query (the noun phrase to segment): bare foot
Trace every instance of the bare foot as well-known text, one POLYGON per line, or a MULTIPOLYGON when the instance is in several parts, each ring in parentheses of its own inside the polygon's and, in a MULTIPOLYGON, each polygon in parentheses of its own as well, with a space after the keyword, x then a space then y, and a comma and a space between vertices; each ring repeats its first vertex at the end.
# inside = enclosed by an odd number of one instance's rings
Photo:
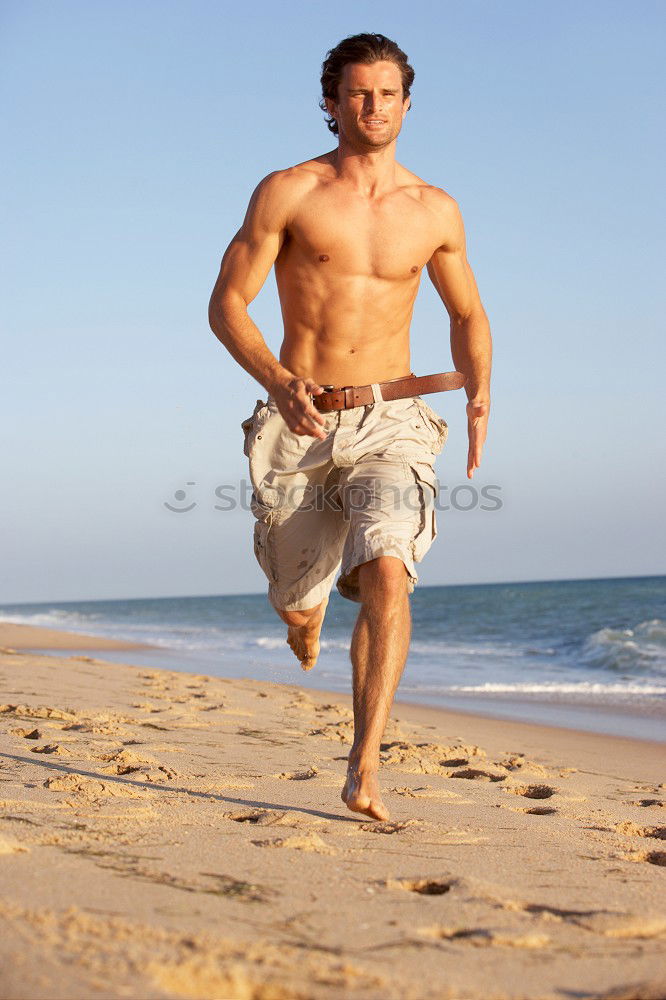
POLYGON ((287 642, 305 671, 312 669, 316 662, 320 651, 320 634, 328 601, 327 597, 309 618, 305 624, 300 626, 292 625, 288 626, 287 642))
POLYGON ((363 813, 378 821, 386 821, 389 817, 389 813, 380 796, 377 776, 376 772, 368 771, 359 771, 353 765, 349 765, 346 780, 341 795, 342 799, 350 810, 363 813))

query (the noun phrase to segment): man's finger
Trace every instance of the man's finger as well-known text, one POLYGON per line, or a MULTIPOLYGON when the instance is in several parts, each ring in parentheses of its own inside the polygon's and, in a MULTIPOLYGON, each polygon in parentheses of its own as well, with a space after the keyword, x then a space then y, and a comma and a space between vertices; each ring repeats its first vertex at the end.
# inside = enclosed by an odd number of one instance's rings
POLYGON ((307 419, 318 425, 323 425, 325 421, 323 417, 315 407, 311 403, 309 400, 304 405, 302 414, 300 419, 303 421, 307 419))
POLYGON ((322 387, 317 383, 314 380, 308 379, 303 381, 302 388, 307 396, 315 395, 319 395, 324 391, 322 387))
POLYGON ((324 425, 325 421, 323 416, 313 407, 308 407, 307 412, 307 416, 312 420, 319 425, 324 425))
POLYGON ((310 427, 304 425, 300 425, 294 429, 294 432, 302 436, 308 436, 315 437, 322 440, 326 439, 327 435, 325 432, 319 429, 316 430, 310 427))
POLYGON ((315 427, 309 432, 320 438, 324 439, 328 436, 326 431, 324 429, 325 423, 323 418, 315 411, 316 416, 313 418, 308 412, 308 416, 315 427))
POLYGON ((295 426, 293 429, 296 433, 309 436, 314 436, 324 440, 327 436, 327 434, 321 426, 313 420, 309 423, 307 422, 310 415, 306 414, 295 426))

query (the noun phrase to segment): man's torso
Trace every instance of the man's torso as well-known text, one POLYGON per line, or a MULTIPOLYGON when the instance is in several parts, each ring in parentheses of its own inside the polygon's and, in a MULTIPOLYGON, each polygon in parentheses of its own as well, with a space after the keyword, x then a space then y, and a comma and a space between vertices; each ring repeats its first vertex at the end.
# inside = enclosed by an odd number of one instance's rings
POLYGON ((328 154, 288 170, 292 192, 291 207, 285 238, 274 266, 284 321, 284 340, 279 360, 293 373, 335 385, 362 384, 396 378, 410 373, 409 327, 422 270, 443 241, 442 200, 449 198, 396 163, 397 188, 378 198, 367 198, 339 179, 328 154))

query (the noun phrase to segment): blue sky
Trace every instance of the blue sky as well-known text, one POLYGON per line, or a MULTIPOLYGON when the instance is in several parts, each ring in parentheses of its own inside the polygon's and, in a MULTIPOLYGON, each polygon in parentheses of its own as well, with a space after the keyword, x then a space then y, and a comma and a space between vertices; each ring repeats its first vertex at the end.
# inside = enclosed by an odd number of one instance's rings
MULTIPOLYGON (((240 224, 250 193, 262 175, 333 147, 317 104, 321 60, 341 37, 359 31, 381 31, 401 43, 416 70, 412 105, 397 147, 399 160, 458 199, 466 223, 469 253, 496 342, 492 413, 486 452, 473 486, 499 486, 502 509, 440 512, 439 537, 419 571, 424 584, 663 573, 664 456, 662 427, 664 350, 663 44, 666 9, 662 3, 568 2, 308 3, 30 2, 0 4, 0 69, 5 157, 0 195, 3 231, 0 320, 3 336, 2 602, 258 591, 265 585, 252 553, 250 513, 216 510, 215 488, 247 477, 239 424, 265 392, 231 358, 207 328, 207 303, 224 248, 240 224), (196 507, 173 513, 164 505, 196 507)), ((425 278, 414 314, 412 368, 419 373, 451 369, 447 315, 425 278)), ((466 435, 463 393, 427 397, 450 425, 449 441, 438 463, 439 479, 450 490, 465 483, 466 435)), ((280 313, 272 276, 251 310, 273 351, 280 349, 280 313)), ((473 494, 458 491, 461 507, 474 502, 473 494)))

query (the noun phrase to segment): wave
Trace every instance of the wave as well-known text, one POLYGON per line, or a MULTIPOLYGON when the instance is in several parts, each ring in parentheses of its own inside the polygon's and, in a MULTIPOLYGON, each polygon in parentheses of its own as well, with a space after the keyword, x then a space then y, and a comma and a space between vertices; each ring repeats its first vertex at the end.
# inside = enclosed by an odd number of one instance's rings
POLYGON ((620 629, 607 627, 594 632, 585 640, 582 650, 582 659, 586 666, 614 671, 631 672, 666 673, 666 623, 659 619, 654 619, 640 623, 634 627, 620 629))
POLYGON ((101 614, 75 612, 58 609, 53 609, 49 611, 19 614, 15 613, 4 613, 0 608, 0 614, 2 621, 17 624, 22 624, 41 627, 67 629, 72 631, 83 630, 85 626, 93 622, 106 625, 101 614))
POLYGON ((619 695, 666 695, 666 685, 655 684, 619 683, 606 683, 583 681, 581 682, 545 682, 539 683, 527 682, 505 683, 486 682, 478 685, 453 685, 443 690, 460 693, 488 693, 492 694, 505 693, 544 694, 588 694, 619 695))
MULTIPOLYGON (((267 636, 253 637, 247 640, 250 644, 259 646, 261 648, 271 650, 284 648, 286 641, 284 636, 277 637, 267 636)), ((321 642, 321 649, 325 651, 340 650, 348 652, 351 644, 349 640, 339 640, 323 639, 321 642)))

